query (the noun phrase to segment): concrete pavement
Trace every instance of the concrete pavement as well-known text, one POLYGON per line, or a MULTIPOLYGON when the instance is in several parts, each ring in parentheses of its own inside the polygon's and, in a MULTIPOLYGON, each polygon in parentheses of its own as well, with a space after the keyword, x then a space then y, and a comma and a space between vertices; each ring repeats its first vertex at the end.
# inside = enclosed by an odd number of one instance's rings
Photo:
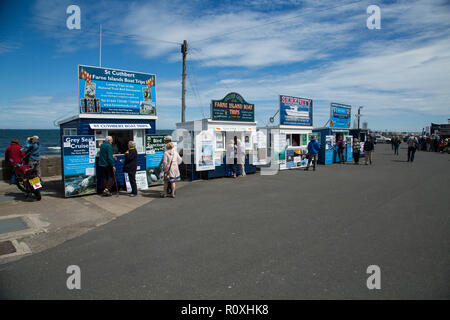
POLYGON ((373 166, 338 165, 320 166, 317 171, 284 171, 274 176, 250 175, 244 178, 212 180, 189 184, 180 190, 176 199, 158 199, 110 222, 43 252, 0 266, 0 298, 52 299, 56 298, 157 299, 429 299, 450 299, 450 285, 449 186, 448 171, 450 160, 449 155, 418 152, 414 163, 406 163, 406 149, 402 148, 399 156, 394 156, 390 146, 377 144, 373 166), (68 290, 66 269, 70 264, 81 267, 81 290, 68 290), (367 290, 368 265, 378 265, 381 270, 381 290, 367 290))

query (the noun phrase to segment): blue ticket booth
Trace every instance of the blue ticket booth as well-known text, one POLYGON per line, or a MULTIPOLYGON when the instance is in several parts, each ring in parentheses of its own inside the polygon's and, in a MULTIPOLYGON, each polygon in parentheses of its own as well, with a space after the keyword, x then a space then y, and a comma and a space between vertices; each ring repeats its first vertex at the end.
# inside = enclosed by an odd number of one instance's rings
POLYGON ((320 139, 321 148, 319 154, 319 163, 324 164, 330 164, 339 162, 343 160, 344 162, 353 160, 352 146, 353 142, 353 137, 350 133, 351 115, 351 106, 337 103, 330 103, 330 120, 326 123, 330 125, 322 128, 317 128, 313 129, 313 133, 317 133, 320 139), (344 142, 345 142, 344 159, 339 159, 339 155, 338 148, 336 144, 341 136, 344 142))
POLYGON ((138 176, 144 178, 143 185, 146 181, 146 134, 156 134, 156 75, 132 71, 83 65, 78 65, 78 114, 58 122, 60 127, 61 143, 61 158, 66 197, 91 193, 95 192, 94 187, 96 183, 97 192, 103 190, 103 177, 98 165, 98 154, 101 144, 105 141, 107 136, 112 136, 112 145, 116 171, 116 178, 118 186, 122 187, 126 186, 123 170, 125 153, 128 149, 129 141, 135 141, 138 158, 136 179, 139 187, 138 176))
POLYGON ((340 162, 338 150, 336 143, 338 140, 339 136, 342 136, 345 142, 344 161, 352 161, 353 159, 352 147, 353 137, 349 134, 349 130, 343 129, 335 129, 327 127, 323 128, 317 128, 313 129, 313 134, 315 133, 318 137, 321 148, 320 148, 318 160, 320 164, 329 164, 336 163, 340 162))
MULTIPOLYGON (((113 136, 113 141, 112 145, 115 158, 116 176, 117 182, 120 187, 125 187, 125 182, 123 173, 124 153, 128 148, 128 141, 133 140, 136 144, 136 149, 138 152, 138 164, 137 171, 146 171, 145 134, 152 134, 156 133, 156 116, 144 116, 116 115, 112 116, 104 115, 95 115, 79 114, 59 122, 61 137, 66 136, 94 136, 97 155, 101 144, 109 136, 113 136)), ((97 191, 103 190, 103 180, 102 173, 98 166, 98 158, 97 156, 96 163, 97 191)))

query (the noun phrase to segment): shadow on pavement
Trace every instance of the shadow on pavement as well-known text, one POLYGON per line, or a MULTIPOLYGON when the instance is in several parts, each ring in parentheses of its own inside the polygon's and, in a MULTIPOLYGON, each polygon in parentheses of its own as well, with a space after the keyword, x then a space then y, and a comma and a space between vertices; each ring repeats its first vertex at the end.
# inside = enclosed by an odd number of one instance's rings
POLYGON ((45 178, 42 184, 43 186, 43 193, 42 191, 43 196, 48 196, 60 198, 64 198, 64 194, 63 192, 64 188, 62 180, 53 180, 45 181, 45 178))

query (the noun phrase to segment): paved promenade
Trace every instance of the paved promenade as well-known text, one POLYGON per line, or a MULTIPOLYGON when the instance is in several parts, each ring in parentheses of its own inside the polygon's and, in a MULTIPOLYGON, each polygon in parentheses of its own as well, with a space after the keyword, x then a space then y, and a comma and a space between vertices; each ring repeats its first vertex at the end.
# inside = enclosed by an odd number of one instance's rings
MULTIPOLYGON (((131 211, 56 246, 0 266, 0 298, 52 299, 56 298, 159 299, 441 299, 450 299, 450 203, 449 154, 418 152, 414 163, 406 163, 406 150, 403 143, 399 156, 394 156, 389 145, 377 145, 372 166, 339 165, 319 166, 317 171, 287 170, 273 176, 250 175, 244 178, 211 180, 185 184, 178 192, 176 199, 156 199, 138 206, 131 211), (68 290, 66 269, 71 264, 81 268, 81 290, 68 290), (381 268, 381 290, 368 290, 366 269, 371 264, 381 268)), ((88 208, 93 201, 86 197, 79 200, 88 208)), ((67 212, 76 215, 81 214, 75 207, 67 212)), ((58 203, 72 200, 57 199, 58 203)))

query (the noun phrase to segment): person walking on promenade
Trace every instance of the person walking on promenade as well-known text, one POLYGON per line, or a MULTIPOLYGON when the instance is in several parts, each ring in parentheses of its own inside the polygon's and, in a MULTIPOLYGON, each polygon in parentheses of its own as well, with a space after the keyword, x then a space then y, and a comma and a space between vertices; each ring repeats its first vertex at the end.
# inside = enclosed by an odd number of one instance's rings
POLYGON ((311 140, 309 142, 307 146, 308 152, 308 163, 306 169, 305 167, 305 171, 308 171, 312 161, 313 164, 313 171, 317 170, 316 169, 316 165, 318 158, 318 153, 320 149, 320 145, 315 138, 315 136, 311 136, 311 140))
POLYGON ((394 150, 395 148, 395 138, 397 137, 393 136, 392 135, 391 142, 391 150, 394 150))
MULTIPOLYGON (((167 144, 172 142, 172 136, 168 135, 164 137, 164 145, 168 145, 167 144)), ((171 194, 172 192, 171 188, 171 184, 169 183, 167 188, 167 194, 171 194)), ((160 170, 162 170, 163 162, 163 158, 162 158, 159 165, 160 170)), ((168 150, 164 150, 164 152, 166 151, 168 150)))
POLYGON ((111 196, 111 190, 112 186, 113 186, 116 168, 115 168, 113 152, 112 145, 113 140, 112 136, 107 136, 105 141, 101 144, 99 154, 99 165, 101 169, 103 177, 103 185, 104 187, 103 196, 111 196))
POLYGON ((340 135, 337 142, 338 151, 339 161, 342 164, 344 164, 344 159, 345 143, 343 139, 342 135, 340 135))
POLYGON ((359 139, 355 137, 353 141, 353 145, 352 147, 353 151, 353 155, 354 163, 355 165, 359 165, 359 163, 360 151, 361 147, 359 139))
POLYGON ((237 145, 236 143, 237 149, 237 163, 241 172, 242 177, 243 176, 246 176, 245 167, 245 161, 246 157, 245 144, 240 141, 242 140, 238 139, 237 140, 237 145))
POLYGON ((137 165, 138 155, 136 149, 136 143, 133 141, 129 141, 128 144, 129 148, 128 149, 125 153, 125 159, 123 171, 124 172, 128 174, 128 176, 132 191, 130 195, 132 197, 138 196, 137 195, 137 190, 136 177, 137 165))
POLYGON ((396 155, 400 154, 398 153, 399 147, 399 146, 401 143, 401 141, 399 137, 397 136, 393 138, 394 142, 394 154, 396 155))
POLYGON ((38 177, 40 178, 41 177, 40 166, 40 147, 39 138, 38 136, 34 136, 32 137, 28 137, 27 139, 27 143, 25 149, 25 156, 28 157, 28 160, 32 166, 36 169, 38 177))
POLYGON ((368 138, 366 142, 364 144, 365 165, 367 165, 369 161, 370 163, 371 165, 372 163, 372 154, 374 150, 374 144, 372 138, 373 137, 368 136, 368 138))
POLYGON ((11 184, 15 184, 16 180, 15 170, 14 169, 14 165, 21 162, 22 158, 26 155, 19 143, 19 140, 15 138, 11 140, 11 144, 6 148, 5 155, 5 161, 7 165, 11 167, 11 178, 10 182, 11 184))
POLYGON ((407 162, 412 162, 414 161, 414 157, 418 144, 419 143, 417 138, 415 136, 411 135, 408 139, 407 141, 408 149, 407 158, 407 162))
POLYGON ((175 182, 181 180, 179 166, 182 162, 182 159, 178 153, 174 148, 173 143, 169 142, 171 143, 166 144, 166 150, 163 157, 164 179, 164 193, 160 196, 167 197, 167 186, 170 182, 172 191, 170 196, 175 199, 175 189, 176 187, 175 182))

